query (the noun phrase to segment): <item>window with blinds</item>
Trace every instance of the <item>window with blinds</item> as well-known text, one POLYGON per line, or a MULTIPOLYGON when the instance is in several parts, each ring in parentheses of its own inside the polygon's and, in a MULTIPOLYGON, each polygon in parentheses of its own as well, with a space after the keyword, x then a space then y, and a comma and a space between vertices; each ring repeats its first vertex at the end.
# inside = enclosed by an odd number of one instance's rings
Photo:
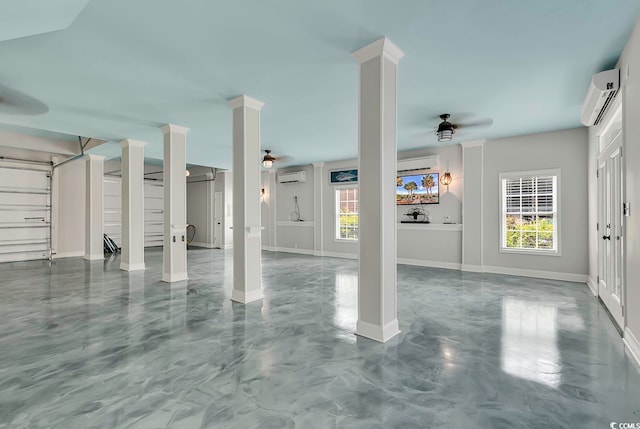
POLYGON ((548 171, 500 174, 501 188, 501 214, 501 251, 508 251, 542 253, 558 253, 559 246, 558 239, 558 192, 559 170, 546 170, 548 171))
POLYGON ((358 188, 340 188, 335 190, 336 196, 336 240, 349 240, 358 241, 359 219, 358 188))

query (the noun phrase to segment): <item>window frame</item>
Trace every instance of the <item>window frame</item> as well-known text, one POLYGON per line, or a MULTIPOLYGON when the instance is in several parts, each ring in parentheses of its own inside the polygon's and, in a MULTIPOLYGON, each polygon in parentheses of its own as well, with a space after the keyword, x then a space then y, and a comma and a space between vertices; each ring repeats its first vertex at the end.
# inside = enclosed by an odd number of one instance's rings
MULTIPOLYGON (((518 254, 523 254, 549 256, 561 256, 561 203, 561 169, 555 168, 553 169, 524 171, 508 172, 499 174, 499 192, 500 196, 499 201, 499 229, 500 233, 499 248, 499 253, 518 254), (555 191, 553 195, 553 202, 555 210, 555 221, 553 234, 553 238, 555 245, 555 249, 509 248, 505 246, 506 242, 506 230, 505 226, 506 210, 506 191, 504 185, 504 180, 513 179, 517 178, 522 179, 537 177, 547 177, 550 176, 555 177, 555 191)), ((538 211, 531 213, 537 215, 538 211)))
POLYGON ((333 234, 335 242, 348 243, 358 243, 360 231, 359 226, 359 215, 360 209, 359 187, 357 184, 353 184, 349 185, 345 184, 346 185, 334 186, 334 194, 333 198, 334 202, 334 234, 333 234), (358 239, 344 238, 339 238, 340 228, 340 224, 339 219, 340 215, 339 208, 339 191, 346 190, 350 190, 353 189, 357 190, 358 194, 357 204, 358 204, 358 239))

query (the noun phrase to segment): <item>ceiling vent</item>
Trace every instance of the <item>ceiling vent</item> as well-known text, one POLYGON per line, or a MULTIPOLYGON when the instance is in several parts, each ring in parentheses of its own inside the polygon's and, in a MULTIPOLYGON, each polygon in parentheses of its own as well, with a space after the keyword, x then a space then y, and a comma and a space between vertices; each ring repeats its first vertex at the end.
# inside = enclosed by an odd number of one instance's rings
POLYGON ((619 87, 620 76, 619 69, 613 69, 601 72, 593 76, 584 102, 581 119, 582 123, 586 126, 598 125, 603 118, 607 110, 618 91, 619 87))
POLYGON ((278 183, 291 183, 302 182, 302 183, 306 182, 306 171, 300 171, 288 173, 278 174, 278 183))

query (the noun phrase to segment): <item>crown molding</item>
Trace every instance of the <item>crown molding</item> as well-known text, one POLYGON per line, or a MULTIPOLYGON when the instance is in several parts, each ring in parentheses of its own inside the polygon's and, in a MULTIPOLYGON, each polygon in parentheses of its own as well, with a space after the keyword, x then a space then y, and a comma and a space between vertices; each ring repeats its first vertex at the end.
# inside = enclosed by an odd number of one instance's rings
POLYGON ((228 102, 232 109, 234 109, 245 106, 245 107, 252 108, 257 110, 261 110, 265 103, 253 98, 246 95, 242 95, 232 99, 228 101, 228 102))
POLYGON ((361 64, 375 57, 383 55, 396 64, 398 64, 399 60, 406 54, 386 37, 384 37, 364 47, 352 52, 352 56, 361 64))
POLYGON ((163 126, 162 125, 161 129, 164 134, 173 133, 186 134, 189 130, 189 128, 188 128, 173 124, 167 124, 163 126))
POLYGON ((322 168, 324 166, 324 162, 315 162, 311 164, 314 166, 312 167, 317 168, 322 168))

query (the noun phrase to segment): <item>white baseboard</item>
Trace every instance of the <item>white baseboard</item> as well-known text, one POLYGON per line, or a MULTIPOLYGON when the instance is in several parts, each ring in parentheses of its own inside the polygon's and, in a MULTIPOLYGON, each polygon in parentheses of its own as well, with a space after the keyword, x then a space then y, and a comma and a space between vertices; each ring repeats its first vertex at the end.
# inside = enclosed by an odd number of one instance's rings
POLYGON ((276 246, 275 251, 280 252, 293 253, 298 254, 313 255, 314 251, 310 249, 292 248, 277 247, 276 246))
POLYGON ((630 331, 628 325, 624 330, 624 338, 621 339, 626 347, 627 345, 627 350, 640 369, 640 343, 634 334, 630 331))
POLYGON ((626 347, 626 349, 639 367, 640 367, 640 342, 630 330, 626 326, 624 333, 623 341, 626 347))
POLYGON ((225 250, 234 248, 232 244, 227 244, 225 245, 220 247, 220 248, 225 250))
POLYGON ((262 289, 259 289, 251 291, 247 291, 247 292, 239 290, 233 289, 232 294, 231 300, 237 302, 245 304, 248 303, 260 300, 263 298, 263 294, 262 289))
POLYGON ((461 270, 461 264, 457 263, 437 261, 423 260, 417 259, 401 258, 397 258, 397 263, 400 264, 408 265, 425 267, 440 268, 456 270, 461 270))
POLYGON ((359 258, 358 254, 346 253, 339 252, 323 251, 321 256, 328 257, 338 258, 349 259, 359 259, 359 258))
POLYGON ((383 326, 373 324, 360 320, 357 321, 356 334, 370 339, 384 343, 400 333, 397 319, 396 319, 383 326))
POLYGON ((188 280, 188 276, 186 272, 182 272, 184 273, 163 273, 162 277, 162 281, 165 282, 170 283, 188 280))
POLYGON ((547 271, 523 269, 491 266, 484 266, 484 272, 488 273, 509 275, 557 280, 583 283, 587 283, 588 276, 584 274, 579 274, 547 271))
POLYGON ((128 271, 134 271, 145 270, 145 263, 128 264, 123 262, 121 262, 120 267, 121 270, 128 271))
POLYGON ((84 257, 85 260, 91 260, 89 261, 96 260, 103 260, 104 258, 104 254, 102 253, 98 254, 89 255, 85 254, 84 257))
POLYGON ((84 257, 85 253, 84 251, 77 251, 75 252, 62 252, 52 255, 52 259, 70 258, 77 257, 84 257))
POLYGON ((596 282, 593 278, 589 277, 588 276, 587 282, 586 282, 592 294, 596 297, 598 296, 598 288, 596 282))
POLYGON ((198 247, 207 248, 211 249, 215 247, 213 244, 210 244, 198 242, 192 242, 187 246, 191 246, 198 247))
POLYGON ((273 252, 278 250, 277 249, 276 247, 268 246, 261 246, 262 250, 271 251, 273 252))
POLYGON ((480 273, 484 272, 484 267, 479 265, 461 264, 461 271, 472 272, 476 272, 480 273))

